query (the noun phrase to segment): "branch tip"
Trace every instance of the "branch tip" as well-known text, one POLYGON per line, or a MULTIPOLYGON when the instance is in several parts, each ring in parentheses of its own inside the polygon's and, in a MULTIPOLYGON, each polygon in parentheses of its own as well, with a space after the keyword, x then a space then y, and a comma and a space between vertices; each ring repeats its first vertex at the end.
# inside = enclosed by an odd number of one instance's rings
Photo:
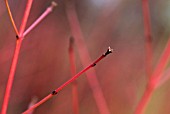
POLYGON ((110 48, 110 45, 107 50, 104 54, 104 56, 105 56, 113 52, 113 49, 110 48))
POLYGON ((73 44, 74 42, 74 38, 72 37, 70 37, 70 44, 73 44))
POLYGON ((69 40, 69 50, 70 52, 73 51, 74 40, 75 39, 71 36, 69 40))
POLYGON ((52 7, 56 7, 57 5, 58 4, 54 1, 52 1, 51 4, 52 7))

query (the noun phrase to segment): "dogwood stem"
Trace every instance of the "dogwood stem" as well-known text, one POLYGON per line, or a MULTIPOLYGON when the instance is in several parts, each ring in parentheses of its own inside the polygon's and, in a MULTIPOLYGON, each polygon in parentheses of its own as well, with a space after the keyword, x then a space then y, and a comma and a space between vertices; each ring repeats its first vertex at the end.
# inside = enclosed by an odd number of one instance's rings
POLYGON ((43 99, 34 105, 29 109, 22 113, 24 114, 28 114, 28 113, 36 108, 48 100, 59 92, 65 87, 70 84, 74 81, 82 74, 91 68, 95 66, 95 65, 109 54, 112 53, 113 49, 112 49, 109 47, 107 51, 103 54, 96 60, 91 64, 77 74, 67 81, 62 85, 47 96, 43 99))

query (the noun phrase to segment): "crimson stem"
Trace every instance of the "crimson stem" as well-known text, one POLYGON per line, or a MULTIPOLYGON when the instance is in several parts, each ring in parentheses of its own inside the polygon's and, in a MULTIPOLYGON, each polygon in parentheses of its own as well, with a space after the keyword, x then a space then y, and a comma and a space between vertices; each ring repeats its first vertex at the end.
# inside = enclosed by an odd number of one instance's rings
POLYGON ((91 64, 75 75, 70 79, 63 84, 58 88, 48 95, 43 99, 31 107, 29 107, 31 108, 22 113, 23 114, 28 114, 28 113, 36 108, 48 100, 59 92, 65 87, 70 84, 74 81, 82 74, 91 68, 95 66, 97 66, 95 65, 109 54, 112 53, 113 49, 110 48, 110 46, 104 54, 103 54, 91 64))
POLYGON ((27 3, 26 7, 22 21, 19 32, 19 34, 17 34, 17 37, 15 50, 11 66, 9 75, 6 88, 5 92, 4 99, 2 106, 1 114, 5 114, 7 113, 7 109, 9 101, 11 91, 13 83, 15 73, 18 60, 18 58, 22 42, 22 35, 25 29, 27 21, 29 15, 33 0, 28 0, 27 3))

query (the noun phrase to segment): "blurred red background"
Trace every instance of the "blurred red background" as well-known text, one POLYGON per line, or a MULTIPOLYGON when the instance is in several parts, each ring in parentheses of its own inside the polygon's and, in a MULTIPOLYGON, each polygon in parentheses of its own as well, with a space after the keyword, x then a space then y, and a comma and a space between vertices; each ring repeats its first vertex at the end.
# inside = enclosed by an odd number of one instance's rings
MULTIPOLYGON (((95 68, 99 82, 111 114, 132 114, 144 91, 148 78, 146 75, 145 66, 145 47, 144 28, 142 10, 142 4, 141 0, 74 0, 79 21, 91 58, 94 60, 98 57, 110 46, 116 51, 100 62, 95 68)), ((69 38, 71 34, 69 23, 66 15, 65 2, 64 0, 57 0, 58 5, 53 12, 48 15, 39 25, 28 34, 22 44, 22 45, 12 90, 8 110, 8 114, 18 114, 26 110, 31 99, 35 96, 40 100, 66 81, 71 77, 70 71, 68 51, 69 43, 69 38)), ((10 68, 11 63, 14 52, 16 36, 9 18, 8 13, 3 0, 0 0, 0 107, 2 106, 3 98, 10 68)), ((169 19, 170 21, 170 2, 167 0, 149 0, 152 30, 153 64, 153 69, 156 64, 165 46, 169 36, 170 24, 169 19)), ((72 102, 71 85, 64 89, 57 95, 36 109, 34 113, 37 114, 73 114, 72 107, 72 102)), ((146 114, 167 114, 170 112, 168 98, 170 94, 170 86, 169 81, 155 91, 146 111, 146 114)), ((94 99, 85 75, 78 78, 78 86, 80 109, 80 114, 99 114, 99 112, 94 99)), ((43 12, 50 4, 52 2, 48 0, 34 0, 26 28, 28 28, 43 12)), ((17 26, 19 28, 26 4, 26 0, 9 0, 10 7, 17 26)), ((77 72, 83 69, 75 44, 77 72)))

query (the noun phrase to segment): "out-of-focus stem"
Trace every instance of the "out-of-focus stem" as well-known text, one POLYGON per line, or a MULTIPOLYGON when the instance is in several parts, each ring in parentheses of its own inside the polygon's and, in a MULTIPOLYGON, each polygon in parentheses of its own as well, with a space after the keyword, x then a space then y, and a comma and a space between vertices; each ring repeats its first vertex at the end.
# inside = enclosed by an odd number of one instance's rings
POLYGON ((168 81, 170 78, 170 68, 169 68, 162 74, 161 78, 162 77, 157 85, 157 89, 158 88, 168 81))
POLYGON ((7 84, 5 92, 4 99, 2 106, 1 114, 5 114, 7 113, 7 109, 9 101, 11 91, 13 83, 15 73, 18 59, 19 54, 22 42, 22 35, 26 25, 29 14, 32 4, 33 0, 28 0, 27 3, 23 19, 22 20, 21 26, 20 27, 19 36, 16 37, 18 37, 16 41, 16 46, 13 59, 12 62, 9 75, 7 84))
POLYGON ((5 0, 5 2, 9 16, 12 23, 14 29, 16 33, 17 36, 19 33, 13 18, 9 5, 8 0, 5 0))
POLYGON ((152 46, 152 40, 151 25, 150 13, 149 6, 149 1, 147 0, 142 0, 142 8, 143 12, 144 28, 144 32, 146 45, 145 43, 146 48, 145 46, 146 50, 146 72, 148 77, 150 77, 152 73, 152 61, 153 57, 152 46))
MULTIPOLYGON (((40 101, 34 105, 29 109, 22 113, 24 114, 28 114, 28 113, 36 108, 48 100, 53 96, 57 94, 59 92, 65 87, 73 82, 82 74, 87 71, 91 68, 95 66, 95 65, 109 54, 112 53, 113 50, 109 47, 107 51, 103 54, 96 60, 91 64, 75 75, 73 77, 67 81, 65 83, 55 90, 50 94, 40 101)), ((91 77, 93 77, 92 75, 91 77)))
POLYGON ((150 76, 152 75, 152 60, 153 56, 152 51, 152 44, 151 29, 150 15, 149 4, 148 0, 142 0, 142 8, 143 12, 144 28, 145 39, 146 45, 145 43, 146 53, 146 73, 148 77, 149 78, 151 78, 150 79, 145 92, 142 98, 142 99, 138 105, 137 109, 136 110, 135 114, 143 114, 143 112, 145 109, 153 92, 154 88, 153 90, 154 87, 151 87, 154 85, 150 84, 152 80, 152 78, 150 76))
MULTIPOLYGON (((79 107, 78 92, 77 81, 75 80, 72 84, 72 96, 73 110, 74 114, 79 114, 79 107)), ((76 73, 75 57, 75 55, 73 47, 74 40, 72 36, 70 39, 69 48, 69 52, 70 66, 71 74, 73 77, 76 73)))
MULTIPOLYGON (((31 100, 31 102, 29 104, 28 109, 35 104, 37 104, 35 103, 39 100, 38 99, 37 97, 33 97, 31 100)), ((28 113, 29 114, 33 114, 34 110, 33 110, 28 113)))
POLYGON ((170 38, 165 48, 159 61, 153 73, 150 78, 150 79, 148 83, 145 91, 144 94, 139 102, 135 111, 135 114, 143 114, 151 98, 153 93, 156 88, 156 87, 160 80, 162 75, 161 75, 167 63, 170 56, 170 38))
MULTIPOLYGON (((70 24, 71 32, 75 40, 76 45, 77 45, 80 58, 81 61, 83 66, 85 67, 87 64, 91 63, 91 59, 85 43, 83 34, 82 33, 78 19, 75 8, 75 4, 71 2, 73 1, 67 0, 66 3, 66 12, 69 23, 70 24)), ((92 90, 94 98, 96 102, 96 104, 99 110, 100 114, 110 114, 108 107, 106 102, 102 91, 96 75, 96 73, 94 69, 91 70, 87 72, 86 73, 89 85, 92 90)))
POLYGON ((44 12, 31 26, 23 33, 23 37, 24 37, 34 28, 45 18, 48 14, 52 12, 54 7, 58 5, 53 1, 52 3, 51 1, 51 4, 44 12))

